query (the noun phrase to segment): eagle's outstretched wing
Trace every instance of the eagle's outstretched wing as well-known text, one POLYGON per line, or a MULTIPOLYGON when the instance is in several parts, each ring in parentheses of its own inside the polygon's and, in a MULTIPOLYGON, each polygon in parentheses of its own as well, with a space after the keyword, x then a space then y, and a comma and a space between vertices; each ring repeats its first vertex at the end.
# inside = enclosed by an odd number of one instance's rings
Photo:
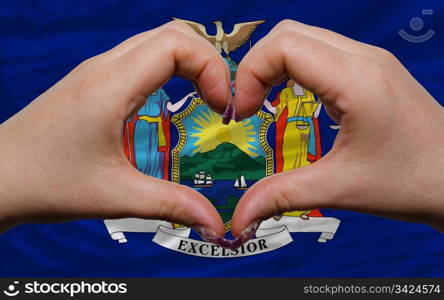
POLYGON ((215 36, 210 36, 212 35, 207 34, 206 29, 204 25, 196 22, 191 21, 173 17, 174 20, 178 20, 182 21, 186 23, 198 34, 207 40, 211 43, 214 44, 216 40, 215 36))
POLYGON ((226 42, 228 46, 228 51, 230 52, 235 50, 245 43, 250 37, 252 33, 253 33, 257 26, 265 22, 265 20, 261 20, 259 21, 239 23, 235 24, 233 30, 230 34, 226 34, 223 39, 223 42, 226 42))

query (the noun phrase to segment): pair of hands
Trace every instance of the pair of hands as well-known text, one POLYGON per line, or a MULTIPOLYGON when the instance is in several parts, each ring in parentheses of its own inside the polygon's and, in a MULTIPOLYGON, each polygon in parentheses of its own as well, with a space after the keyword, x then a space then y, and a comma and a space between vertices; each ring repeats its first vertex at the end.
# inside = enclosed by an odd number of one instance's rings
MULTIPOLYGON (((83 218, 114 218, 131 217, 167 220, 212 231, 220 237, 224 234, 223 222, 212 204, 201 194, 185 186, 146 176, 131 166, 124 154, 122 143, 122 130, 124 122, 145 103, 146 97, 165 83, 174 74, 190 79, 197 85, 200 95, 213 110, 223 114, 231 96, 229 72, 225 63, 213 46, 180 21, 173 21, 155 29, 134 36, 108 51, 82 63, 56 84, 21 111, 0 126, 0 231, 24 222, 61 221, 83 218)), ((342 126, 330 152, 315 164, 293 171, 273 175, 258 182, 247 191, 239 202, 232 220, 232 231, 236 237, 251 223, 291 210, 305 210, 319 207, 353 210, 401 219, 426 223, 444 231, 444 118, 443 109, 408 72, 395 57, 385 50, 355 41, 330 31, 291 21, 283 21, 253 47, 238 66, 234 101, 237 120, 250 116, 259 110, 270 87, 289 77, 319 96, 331 118, 342 126)))

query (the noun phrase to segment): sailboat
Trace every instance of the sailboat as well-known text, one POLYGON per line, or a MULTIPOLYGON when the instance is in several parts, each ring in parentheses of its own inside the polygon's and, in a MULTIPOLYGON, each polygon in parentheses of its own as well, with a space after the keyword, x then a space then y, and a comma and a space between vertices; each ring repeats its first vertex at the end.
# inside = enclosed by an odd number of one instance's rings
POLYGON ((243 175, 240 175, 236 180, 234 184, 234 188, 235 187, 238 189, 242 190, 246 190, 248 188, 246 183, 245 178, 243 175))
POLYGON ((214 184, 214 180, 211 174, 209 173, 205 173, 204 171, 200 171, 195 174, 194 182, 194 186, 197 187, 209 187, 213 185, 214 184))

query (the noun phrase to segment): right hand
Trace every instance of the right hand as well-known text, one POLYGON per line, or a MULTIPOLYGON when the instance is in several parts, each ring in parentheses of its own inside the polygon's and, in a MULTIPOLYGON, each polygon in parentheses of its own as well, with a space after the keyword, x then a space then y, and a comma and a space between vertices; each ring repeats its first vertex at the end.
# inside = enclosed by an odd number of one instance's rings
POLYGON ((289 77, 304 87, 320 96, 329 116, 341 126, 332 149, 328 154, 314 164, 298 169, 264 178, 249 189, 240 200, 233 217, 232 230, 237 237, 246 226, 256 220, 262 220, 286 211, 320 208, 335 208, 352 210, 406 220, 424 222, 444 232, 444 110, 433 98, 409 73, 395 57, 386 50, 355 41, 330 31, 292 21, 283 21, 252 48, 239 65, 236 78, 235 106, 238 120, 253 115, 261 107, 267 91, 275 84, 289 77))

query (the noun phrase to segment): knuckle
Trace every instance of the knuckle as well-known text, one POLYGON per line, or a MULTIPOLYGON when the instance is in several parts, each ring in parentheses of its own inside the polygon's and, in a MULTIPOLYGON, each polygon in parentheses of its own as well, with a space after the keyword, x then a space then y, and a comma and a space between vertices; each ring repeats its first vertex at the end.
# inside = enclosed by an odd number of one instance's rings
MULTIPOLYGON (((381 61, 380 59, 370 58, 357 58, 352 65, 356 67, 354 74, 360 74, 362 79, 359 84, 363 89, 368 90, 374 90, 383 92, 385 94, 393 94, 393 79, 396 75, 396 68, 392 62, 381 61)), ((366 101, 365 102, 366 97, 355 99, 356 105, 372 105, 366 101)))
POLYGON ((150 35, 151 31, 146 31, 134 35, 128 38, 118 45, 115 47, 125 44, 129 44, 129 45, 137 43, 137 42, 145 40, 149 35, 150 35))
POLYGON ((99 60, 100 55, 92 57, 86 59, 76 66, 72 71, 72 73, 82 70, 90 68, 92 65, 96 65, 99 60))
POLYGON ((90 67, 84 67, 78 72, 74 74, 75 77, 73 82, 74 82, 73 88, 75 88, 75 94, 76 99, 83 99, 88 100, 92 93, 98 92, 98 88, 106 85, 112 75, 112 71, 113 70, 109 71, 109 65, 106 65, 98 67, 94 66, 90 67))
POLYGON ((393 53, 392 54, 389 50, 379 47, 375 47, 374 49, 378 56, 387 60, 394 60, 396 59, 393 53))
POLYGON ((366 79, 371 79, 371 82, 379 82, 384 79, 386 75, 386 71, 383 65, 380 60, 374 57, 354 56, 350 62, 350 66, 355 70, 353 71, 357 74, 364 75, 366 79))
POLYGON ((274 30, 278 31, 282 30, 286 30, 291 29, 295 26, 296 22, 290 19, 285 19, 281 21, 274 27, 273 31, 274 30))
POLYGON ((174 190, 169 197, 162 198, 159 202, 157 216, 161 219, 175 221, 181 221, 185 215, 184 210, 186 207, 186 198, 189 193, 188 189, 184 187, 178 185, 174 187, 174 190))
POLYGON ((186 37, 185 33, 181 30, 176 27, 172 26, 168 26, 159 31, 155 36, 159 43, 163 46, 166 51, 175 49, 177 47, 181 44, 183 44, 186 37))
POLYGON ((264 187, 271 188, 270 195, 273 195, 273 200, 270 204, 274 215, 275 215, 289 211, 291 211, 293 207, 292 203, 292 199, 298 195, 295 196, 295 192, 293 188, 289 188, 294 184, 288 180, 287 176, 284 176, 280 175, 271 176, 264 180, 264 187), (274 179, 280 181, 279 184, 273 183, 274 179), (266 183, 265 181, 270 181, 266 183))
POLYGON ((367 72, 368 78, 372 78, 376 80, 378 84, 383 83, 389 81, 388 68, 383 64, 378 63, 374 61, 370 61, 370 63, 364 63, 361 67, 362 69, 366 68, 365 69, 366 74, 367 72))
POLYGON ((288 193, 282 192, 280 192, 280 193, 276 195, 275 202, 274 214, 276 215, 287 212, 292 210, 291 200, 290 199, 288 193))
POLYGON ((78 69, 82 69, 87 67, 91 65, 92 63, 93 65, 94 60, 93 58, 89 58, 85 60, 80 63, 77 67, 78 69))
POLYGON ((397 58, 393 53, 386 49, 378 47, 374 47, 373 49, 375 54, 376 54, 377 59, 381 62, 381 64, 387 67, 394 67, 399 65, 400 64, 398 59, 397 58))
POLYGON ((163 220, 172 220, 172 216, 174 215, 174 212, 172 212, 172 209, 174 209, 174 206, 171 206, 170 202, 172 202, 168 199, 164 198, 160 198, 158 201, 157 206, 157 212, 155 213, 155 217, 160 219, 163 220))
POLYGON ((175 27, 167 27, 160 33, 158 34, 161 36, 165 38, 165 39, 172 40, 182 39, 184 35, 183 31, 175 27))
POLYGON ((185 22, 178 20, 174 20, 164 25, 168 28, 174 28, 180 30, 187 30, 187 31, 191 29, 185 22))
POLYGON ((299 39, 299 35, 296 33, 287 29, 283 30, 281 30, 277 35, 275 39, 276 44, 284 51, 284 53, 288 52, 290 50, 294 49, 299 39))

